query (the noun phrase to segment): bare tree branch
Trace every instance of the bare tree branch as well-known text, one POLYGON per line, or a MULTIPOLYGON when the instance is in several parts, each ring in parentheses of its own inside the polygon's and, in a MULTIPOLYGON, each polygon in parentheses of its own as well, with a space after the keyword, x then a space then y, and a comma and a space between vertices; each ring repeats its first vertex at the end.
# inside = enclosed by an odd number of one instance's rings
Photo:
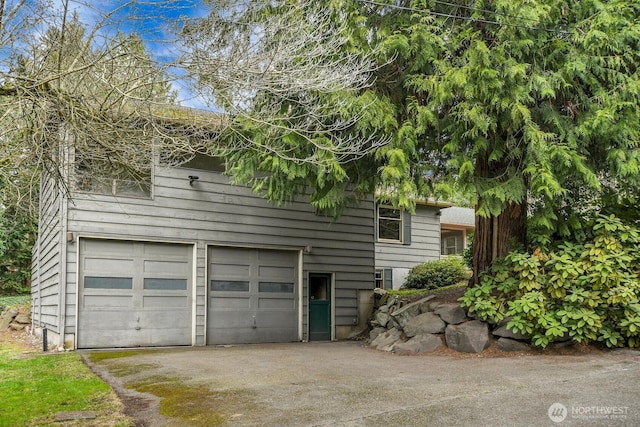
POLYGON ((266 151, 296 163, 314 163, 320 160, 312 153, 317 150, 332 154, 339 163, 355 160, 386 143, 387 139, 369 135, 356 135, 351 131, 368 105, 357 106, 350 100, 372 85, 371 74, 377 68, 371 54, 349 53, 346 48, 351 34, 338 12, 312 2, 260 1, 217 1, 207 17, 187 23, 182 30, 184 54, 181 63, 189 72, 189 77, 196 79, 201 94, 233 117, 240 118, 260 127, 271 138, 251 138, 239 129, 233 132, 243 137, 234 139, 234 143, 225 147, 229 150, 248 149, 266 151), (293 134, 299 142, 314 147, 303 155, 297 148, 282 143, 282 134, 293 134))

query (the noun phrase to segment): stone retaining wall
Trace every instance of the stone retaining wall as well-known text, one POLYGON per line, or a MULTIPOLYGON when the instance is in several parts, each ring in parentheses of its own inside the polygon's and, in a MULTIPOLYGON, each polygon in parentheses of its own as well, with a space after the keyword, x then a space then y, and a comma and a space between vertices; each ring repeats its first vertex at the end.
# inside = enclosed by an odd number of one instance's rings
POLYGON ((22 312, 16 308, 9 308, 3 310, 0 314, 0 331, 4 331, 7 329, 18 331, 30 327, 31 321, 31 316, 29 312, 22 312))
POLYGON ((457 351, 469 353, 480 353, 495 342, 498 348, 504 351, 526 351, 530 349, 529 337, 509 331, 506 327, 506 320, 499 325, 492 325, 469 316, 466 310, 457 303, 447 303, 435 302, 436 296, 432 295, 408 304, 396 296, 392 297, 384 290, 376 289, 374 310, 370 322, 369 344, 374 348, 399 354, 415 354, 433 351, 443 345, 457 351))

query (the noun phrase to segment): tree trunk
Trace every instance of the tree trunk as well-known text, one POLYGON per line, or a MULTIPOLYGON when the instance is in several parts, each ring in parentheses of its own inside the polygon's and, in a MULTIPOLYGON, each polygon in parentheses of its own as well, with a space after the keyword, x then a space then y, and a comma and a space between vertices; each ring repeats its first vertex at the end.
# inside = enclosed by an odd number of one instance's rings
MULTIPOLYGON (((475 222, 475 231, 473 241, 473 274, 471 282, 477 285, 479 273, 490 267, 495 259, 506 256, 509 251, 526 247, 526 234, 527 204, 525 200, 519 203, 508 203, 499 215, 486 218, 476 215, 475 222)), ((490 162, 485 158, 478 158, 476 165, 476 176, 483 179, 492 178, 497 180, 499 176, 505 176, 506 169, 505 162, 490 162)))
POLYGON ((476 215, 475 223, 476 228, 473 240, 473 275, 472 280, 474 284, 477 283, 478 276, 482 271, 491 266, 492 262, 497 258, 503 257, 512 250, 522 248, 526 243, 526 203, 520 204, 509 204, 500 215, 484 218, 476 215))

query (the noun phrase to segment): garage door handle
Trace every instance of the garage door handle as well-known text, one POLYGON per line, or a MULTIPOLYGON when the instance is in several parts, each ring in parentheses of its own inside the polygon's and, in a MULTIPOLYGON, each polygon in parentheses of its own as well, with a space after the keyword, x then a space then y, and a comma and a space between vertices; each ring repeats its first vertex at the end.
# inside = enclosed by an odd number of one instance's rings
POLYGON ((257 316, 253 315, 253 324, 252 328, 255 329, 257 328, 256 317, 257 316))

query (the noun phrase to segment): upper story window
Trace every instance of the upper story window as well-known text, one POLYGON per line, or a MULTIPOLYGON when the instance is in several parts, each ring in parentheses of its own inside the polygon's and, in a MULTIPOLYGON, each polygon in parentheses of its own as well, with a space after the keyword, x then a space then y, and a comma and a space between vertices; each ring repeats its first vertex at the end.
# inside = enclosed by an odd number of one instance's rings
POLYGON ((379 205, 377 218, 378 222, 378 240, 383 241, 403 243, 403 213, 401 209, 397 209, 389 206, 379 205))
POLYGON ((116 196, 139 197, 151 197, 152 156, 139 152, 132 154, 127 160, 121 159, 121 156, 110 152, 105 147, 95 146, 75 150, 75 190, 83 192, 116 196))

